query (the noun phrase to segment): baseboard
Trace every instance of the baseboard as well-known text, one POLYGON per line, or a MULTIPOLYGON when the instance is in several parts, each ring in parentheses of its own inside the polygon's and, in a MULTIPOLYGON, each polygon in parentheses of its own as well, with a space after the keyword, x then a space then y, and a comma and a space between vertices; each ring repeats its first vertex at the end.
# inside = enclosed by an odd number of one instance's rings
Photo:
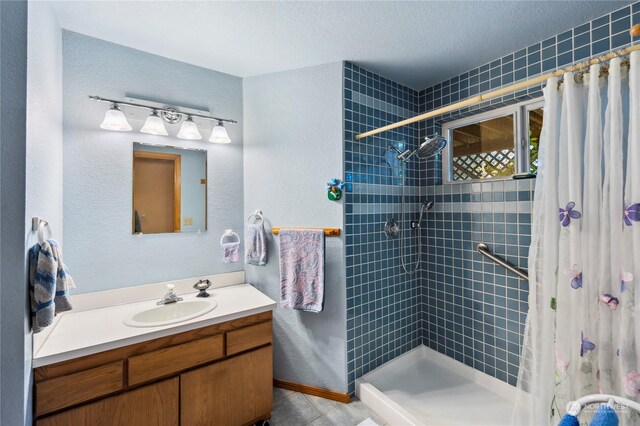
POLYGON ((350 403, 350 397, 348 393, 343 393, 323 388, 296 383, 275 379, 273 381, 273 386, 276 387, 293 391, 316 396, 344 403, 350 403))

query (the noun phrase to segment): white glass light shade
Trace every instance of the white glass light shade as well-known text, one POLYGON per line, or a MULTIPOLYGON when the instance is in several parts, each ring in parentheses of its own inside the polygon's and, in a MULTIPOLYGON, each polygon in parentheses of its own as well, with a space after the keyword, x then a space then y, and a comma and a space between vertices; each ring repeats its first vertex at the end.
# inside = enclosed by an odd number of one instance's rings
POLYGON ((218 143, 229 143, 232 141, 229 137, 225 128, 224 127, 222 122, 219 122, 213 129, 209 142, 218 143))
POLYGON ((181 139, 196 140, 203 139, 197 127, 196 122, 195 124, 190 116, 189 116, 182 125, 179 132, 178 131, 177 137, 181 139))
POLYGON ((110 109, 106 112, 104 121, 102 122, 100 126, 102 129, 118 131, 131 131, 132 129, 125 116, 123 112, 119 110, 118 106, 114 104, 110 109))
POLYGON ((154 135, 158 135, 167 136, 168 133, 164 125, 163 121, 158 115, 157 111, 153 111, 153 112, 146 120, 144 125, 139 132, 154 135))

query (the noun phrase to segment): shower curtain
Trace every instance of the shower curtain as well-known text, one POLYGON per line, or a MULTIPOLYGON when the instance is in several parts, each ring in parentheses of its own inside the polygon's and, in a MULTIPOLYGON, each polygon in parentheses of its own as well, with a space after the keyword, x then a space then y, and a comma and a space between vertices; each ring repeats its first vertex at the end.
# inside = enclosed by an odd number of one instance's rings
MULTIPOLYGON (((545 102, 538 171, 533 208, 532 239, 529 255, 529 309, 522 351, 518 387, 527 392, 521 392, 513 424, 554 425, 565 414, 567 403, 587 394, 605 393, 618 395, 637 400, 640 393, 640 315, 634 316, 640 294, 640 245, 640 52, 632 52, 628 68, 617 57, 609 63, 608 76, 602 76, 604 65, 593 65, 587 74, 565 73, 561 87, 557 78, 550 78, 544 90, 545 102)), ((640 424, 640 416, 625 409, 620 409, 622 424, 640 424)), ((593 410, 583 410, 580 421, 588 420, 593 410)))

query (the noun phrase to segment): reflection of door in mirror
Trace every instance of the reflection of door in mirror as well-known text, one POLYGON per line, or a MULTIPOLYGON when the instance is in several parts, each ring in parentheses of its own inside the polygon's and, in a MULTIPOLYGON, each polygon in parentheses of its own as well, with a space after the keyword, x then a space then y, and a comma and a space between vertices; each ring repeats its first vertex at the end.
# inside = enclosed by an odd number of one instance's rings
POLYGON ((181 212, 181 156, 176 154, 170 154, 153 152, 135 151, 133 165, 133 202, 134 206, 133 233, 163 233, 180 232, 181 212))

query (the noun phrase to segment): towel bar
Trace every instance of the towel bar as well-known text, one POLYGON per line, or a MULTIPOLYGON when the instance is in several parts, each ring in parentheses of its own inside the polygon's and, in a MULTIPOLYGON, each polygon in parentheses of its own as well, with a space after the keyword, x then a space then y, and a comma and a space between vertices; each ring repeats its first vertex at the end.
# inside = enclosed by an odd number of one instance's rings
MULTIPOLYGON (((340 228, 324 228, 324 232, 326 236, 340 236, 341 232, 340 228)), ((280 233, 281 228, 277 227, 273 227, 275 228, 272 228, 272 233, 276 235, 280 233)), ((320 228, 290 228, 293 229, 322 229, 320 228)))

